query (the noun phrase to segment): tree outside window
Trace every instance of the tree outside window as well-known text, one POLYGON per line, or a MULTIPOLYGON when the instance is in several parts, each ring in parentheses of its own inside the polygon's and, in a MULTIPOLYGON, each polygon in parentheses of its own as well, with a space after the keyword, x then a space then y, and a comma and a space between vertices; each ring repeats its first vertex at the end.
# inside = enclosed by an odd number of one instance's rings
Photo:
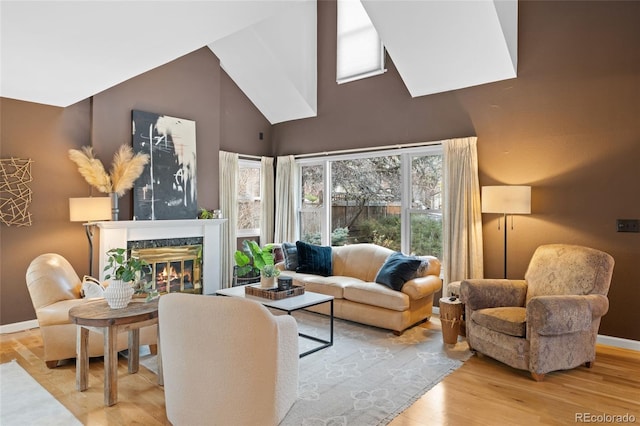
POLYGON ((253 161, 239 161, 238 200, 238 226, 237 233, 238 237, 260 236, 261 193, 260 168, 260 163, 253 161))
POLYGON ((432 255, 442 258, 442 216, 441 211, 442 189, 442 162, 441 147, 422 150, 397 150, 392 154, 387 152, 375 155, 347 156, 335 156, 330 159, 301 163, 301 178, 300 239, 313 244, 328 242, 332 245, 363 243, 374 243, 394 250, 423 255, 432 255), (329 193, 330 197, 323 197, 326 187, 329 193), (330 204, 326 206, 324 199, 330 200, 330 204))

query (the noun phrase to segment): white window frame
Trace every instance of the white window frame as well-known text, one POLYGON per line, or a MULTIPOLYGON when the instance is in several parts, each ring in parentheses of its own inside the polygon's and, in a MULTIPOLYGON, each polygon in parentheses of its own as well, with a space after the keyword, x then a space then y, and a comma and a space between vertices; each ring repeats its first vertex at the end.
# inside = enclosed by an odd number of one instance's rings
MULTIPOLYGON (((324 200, 322 208, 321 245, 331 245, 330 234, 332 220, 331 215, 331 162, 336 161, 351 160, 384 156, 400 155, 401 159, 401 183, 402 187, 401 196, 401 250, 409 254, 411 241, 410 218, 410 213, 425 213, 420 209, 411 209, 411 162, 413 157, 432 155, 444 155, 444 150, 442 144, 434 144, 419 147, 403 148, 355 153, 330 155, 324 156, 320 158, 316 157, 295 159, 298 167, 322 165, 324 174, 324 200)), ((299 173, 296 192, 296 204, 298 221, 301 221, 302 201, 300 196, 302 181, 302 173, 299 173)), ((442 213, 442 210, 430 210, 431 213, 442 213)), ((302 226, 297 226, 299 231, 302 226)))
MULTIPOLYGON (((262 187, 263 184, 261 176, 261 162, 259 161, 244 159, 238 159, 238 169, 245 169, 249 168, 258 170, 260 182, 260 194, 263 194, 262 187)), ((260 237, 260 227, 256 228, 244 229, 236 228, 236 234, 237 238, 247 238, 260 237)), ((253 197, 252 201, 258 200, 262 203, 261 197, 260 196, 256 197, 253 197)), ((237 198, 238 208, 239 210, 239 205, 242 199, 238 196, 237 198)))
MULTIPOLYGON (((411 250, 411 229, 410 227, 412 214, 425 214, 425 212, 421 209, 411 207, 412 202, 411 198, 412 190, 411 173, 412 161, 414 157, 418 157, 432 155, 444 155, 444 150, 442 145, 434 145, 403 153, 401 161, 402 163, 401 171, 402 175, 402 203, 401 230, 401 236, 402 240, 401 245, 403 253, 409 253, 411 250)), ((434 213, 442 215, 442 209, 438 210, 429 210, 429 213, 434 213)))

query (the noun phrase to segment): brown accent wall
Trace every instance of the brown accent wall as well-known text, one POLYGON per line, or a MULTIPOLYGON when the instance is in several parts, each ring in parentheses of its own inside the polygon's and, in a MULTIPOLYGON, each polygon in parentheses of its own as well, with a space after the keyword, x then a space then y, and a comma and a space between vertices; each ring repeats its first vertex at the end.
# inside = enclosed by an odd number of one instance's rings
MULTIPOLYGON (((68 201, 70 197, 88 196, 90 189, 68 157, 68 150, 92 144, 97 155, 108 168, 119 145, 131 143, 131 111, 135 109, 171 115, 196 121, 198 168, 198 198, 200 207, 218 208, 218 153, 220 149, 257 155, 267 154, 270 150, 270 125, 219 66, 219 61, 208 48, 203 48, 156 69, 122 83, 70 107, 60 108, 1 98, 1 157, 33 158, 33 200, 30 210, 33 216, 33 225, 29 227, 8 227, 0 224, 0 325, 35 319, 34 313, 25 283, 25 273, 30 261, 41 253, 56 252, 66 256, 81 277, 88 272, 88 245, 82 224, 69 222, 68 201), (264 140, 258 142, 259 131, 264 132, 264 140)), ((132 215, 131 192, 120 198, 120 220, 130 219, 132 215)), ((97 253, 94 257, 94 276, 98 268, 97 253)))
MULTIPOLYGON (((610 310, 603 320, 600 333, 640 341, 640 267, 640 234, 616 233, 616 218, 640 218, 640 24, 640 2, 588 1, 520 1, 518 78, 440 94, 411 98, 392 62, 387 62, 388 71, 383 75, 341 85, 335 84, 335 2, 318 2, 318 64, 318 118, 276 124, 273 129, 274 150, 277 155, 294 154, 436 140, 477 135, 481 185, 502 184, 526 184, 532 186, 532 215, 515 217, 513 230, 509 229, 508 274, 510 278, 522 278, 535 247, 547 243, 567 243, 588 245, 609 252, 617 260, 610 294, 610 310)), ((501 277, 503 272, 503 232, 497 229, 497 215, 484 214, 483 218, 485 273, 486 277, 501 277)))
MULTIPOLYGON (((196 120, 198 143, 198 188, 201 204, 214 209, 218 204, 218 149, 257 155, 282 155, 436 140, 477 135, 481 184, 529 184, 533 186, 533 215, 517 217, 509 238, 509 277, 521 277, 536 246, 554 242, 584 244, 610 252, 617 262, 609 298, 611 305, 600 330, 601 334, 640 340, 640 267, 640 234, 615 233, 615 218, 640 218, 640 166, 640 28, 637 24, 640 2, 590 1, 519 1, 519 78, 412 99, 390 60, 385 75, 338 86, 335 82, 335 2, 318 1, 318 117, 271 126, 227 76, 209 50, 203 49, 93 96, 93 141, 101 159, 109 163, 119 143, 129 143, 130 112, 137 108, 196 120)), ((34 226, 26 228, 0 227, 0 324, 6 324, 35 318, 23 280, 27 265, 35 255, 53 250, 67 256, 81 275, 87 272, 86 240, 82 226, 68 222, 67 198, 86 195, 89 189, 67 157, 67 150, 89 144, 91 108, 89 99, 63 109, 1 98, 1 155, 34 158, 33 204, 34 226)), ((502 275, 502 238, 495 215, 484 215, 485 276, 496 277, 502 275)), ((130 216, 130 202, 126 199, 121 202, 123 219, 130 216)))

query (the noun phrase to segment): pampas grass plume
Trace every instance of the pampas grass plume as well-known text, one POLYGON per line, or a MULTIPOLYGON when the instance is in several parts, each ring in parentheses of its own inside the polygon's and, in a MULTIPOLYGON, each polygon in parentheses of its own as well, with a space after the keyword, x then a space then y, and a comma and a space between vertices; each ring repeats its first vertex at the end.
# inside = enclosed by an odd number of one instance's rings
POLYGON ((149 162, 149 155, 141 153, 134 154, 132 148, 126 145, 122 145, 116 153, 112 164, 111 175, 112 189, 119 197, 123 195, 125 191, 132 188, 136 179, 142 174, 144 167, 149 162))
POLYGON ((122 145, 116 153, 112 164, 111 175, 107 174, 101 161, 95 158, 92 147, 83 147, 82 150, 69 149, 69 158, 77 164, 78 170, 88 183, 100 191, 106 193, 115 192, 119 198, 128 190, 132 188, 136 179, 142 174, 144 167, 149 162, 149 155, 141 153, 134 154, 132 148, 126 145, 122 145))
POLYGON ((107 174, 101 161, 95 158, 91 147, 83 147, 82 150, 69 149, 69 158, 77 164, 78 170, 88 183, 102 192, 107 193, 111 191, 111 180, 108 174, 107 174))

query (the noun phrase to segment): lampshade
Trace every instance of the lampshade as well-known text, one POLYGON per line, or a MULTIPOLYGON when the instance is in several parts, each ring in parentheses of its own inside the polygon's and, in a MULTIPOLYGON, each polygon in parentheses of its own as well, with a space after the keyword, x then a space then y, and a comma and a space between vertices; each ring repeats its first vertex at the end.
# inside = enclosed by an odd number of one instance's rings
POLYGON ((515 214, 531 214, 531 186, 484 186, 482 189, 482 213, 515 214))
POLYGON ((109 197, 83 197, 79 198, 69 198, 69 209, 70 221, 75 222, 83 222, 103 220, 109 220, 111 217, 111 203, 109 197))

